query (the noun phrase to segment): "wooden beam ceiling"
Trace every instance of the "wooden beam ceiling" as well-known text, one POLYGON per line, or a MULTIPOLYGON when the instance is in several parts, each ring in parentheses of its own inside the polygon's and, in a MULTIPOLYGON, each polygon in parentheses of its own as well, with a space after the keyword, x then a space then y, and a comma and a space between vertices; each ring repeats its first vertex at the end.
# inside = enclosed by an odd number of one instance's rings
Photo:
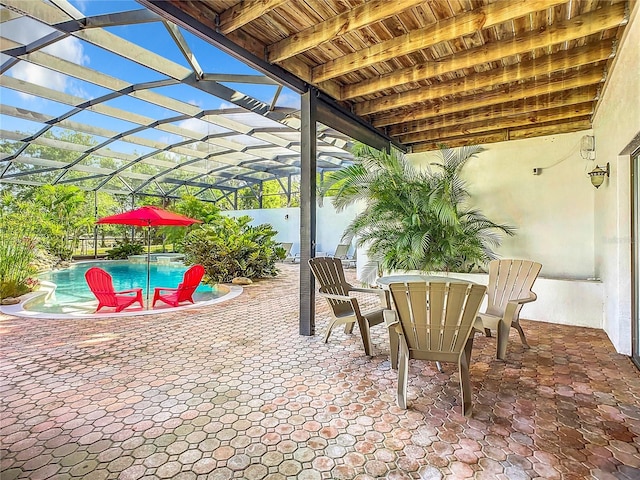
POLYGON ((257 56, 290 72, 341 102, 355 113, 417 152, 437 148, 441 143, 453 146, 509 140, 589 128, 591 118, 622 35, 630 6, 629 1, 523 0, 496 1, 486 0, 255 0, 206 0, 202 2, 169 0, 174 6, 217 29, 233 42, 257 56))
POLYGON ((454 17, 449 18, 428 27, 412 31, 400 36, 371 46, 359 51, 335 59, 313 68, 312 73, 312 79, 315 83, 335 78, 353 71, 427 48, 442 42, 450 41, 462 36, 470 35, 482 28, 488 28, 535 12, 562 3, 563 0, 518 0, 508 2, 504 1, 490 4, 454 17))

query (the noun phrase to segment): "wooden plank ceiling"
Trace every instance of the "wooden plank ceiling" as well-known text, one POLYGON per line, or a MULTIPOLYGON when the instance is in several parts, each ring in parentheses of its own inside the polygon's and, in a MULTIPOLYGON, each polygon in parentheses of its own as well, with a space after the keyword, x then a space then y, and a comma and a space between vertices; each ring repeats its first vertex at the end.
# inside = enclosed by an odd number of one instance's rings
POLYGON ((355 113, 417 152, 432 150, 442 143, 452 147, 470 144, 480 144, 589 129, 593 113, 628 17, 629 2, 606 0, 243 0, 208 0, 198 1, 170 0, 178 9, 210 26, 214 26, 231 41, 273 64, 277 64, 333 97, 355 113))

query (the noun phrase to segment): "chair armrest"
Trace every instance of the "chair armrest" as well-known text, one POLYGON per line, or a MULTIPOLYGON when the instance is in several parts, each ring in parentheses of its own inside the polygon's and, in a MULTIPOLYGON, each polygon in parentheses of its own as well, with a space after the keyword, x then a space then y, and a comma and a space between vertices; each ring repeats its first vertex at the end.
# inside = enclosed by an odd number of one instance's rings
POLYGON ((390 300, 390 294, 388 290, 376 288, 352 287, 349 290, 364 293, 369 293, 378 295, 380 298, 380 303, 386 307, 384 308, 391 309, 390 300))
POLYGON ((519 304, 523 304, 532 302, 536 300, 537 299, 537 295, 533 292, 529 292, 530 294, 529 296, 517 299, 510 299, 509 302, 515 302, 519 304))
POLYGON ((142 290, 142 288, 133 288, 135 289, 124 290, 115 292, 115 294, 124 294, 141 292, 142 290))
POLYGON ((156 287, 155 286, 154 291, 159 291, 157 292, 164 291, 177 291, 178 289, 179 288, 161 287, 156 287))
POLYGON ((503 322, 510 326, 512 325, 512 323, 516 318, 516 313, 520 304, 519 302, 515 301, 509 301, 506 306, 502 319, 503 322))
POLYGON ((389 328, 400 323, 399 322, 395 311, 389 309, 383 311, 383 316, 385 323, 385 327, 389 328))
POLYGON ((358 302, 356 298, 348 296, 319 292, 319 295, 327 299, 327 301, 331 300, 335 300, 350 303, 352 309, 354 313, 357 317, 361 317, 361 314, 358 302))
POLYGON ((324 298, 330 299, 347 302, 351 302, 352 300, 356 300, 355 298, 348 296, 318 292, 319 296, 320 296, 324 298))

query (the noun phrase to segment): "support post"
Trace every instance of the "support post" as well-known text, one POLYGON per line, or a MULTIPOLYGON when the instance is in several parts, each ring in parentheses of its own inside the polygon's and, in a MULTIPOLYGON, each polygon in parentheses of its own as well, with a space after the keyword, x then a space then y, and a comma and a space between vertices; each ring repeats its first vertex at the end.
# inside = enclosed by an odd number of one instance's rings
POLYGON ((95 223, 98 219, 98 195, 97 190, 94 190, 94 246, 94 259, 98 259, 98 230, 97 223, 95 223))
MULTIPOLYGON (((135 228, 133 225, 131 228, 131 241, 132 243, 135 242, 135 228)), ((135 193, 132 193, 131 196, 131 209, 135 209, 135 193)))
POLYGON ((308 263, 308 259, 315 257, 316 239, 316 175, 317 153, 316 134, 317 98, 315 89, 311 89, 301 96, 301 180, 300 193, 301 197, 300 206, 300 311, 300 334, 310 336, 315 334, 315 283, 308 263))

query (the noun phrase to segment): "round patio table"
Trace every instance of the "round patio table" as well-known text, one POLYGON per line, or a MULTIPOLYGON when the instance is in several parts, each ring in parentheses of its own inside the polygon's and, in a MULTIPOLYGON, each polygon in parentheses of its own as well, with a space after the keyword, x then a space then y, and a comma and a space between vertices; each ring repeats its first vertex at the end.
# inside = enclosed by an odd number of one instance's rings
POLYGON ((448 282, 465 283, 471 284, 476 283, 471 281, 445 276, 431 275, 408 274, 400 274, 396 275, 390 275, 379 277, 375 283, 384 289, 388 289, 389 285, 392 283, 427 282, 437 282, 444 283, 448 282))

